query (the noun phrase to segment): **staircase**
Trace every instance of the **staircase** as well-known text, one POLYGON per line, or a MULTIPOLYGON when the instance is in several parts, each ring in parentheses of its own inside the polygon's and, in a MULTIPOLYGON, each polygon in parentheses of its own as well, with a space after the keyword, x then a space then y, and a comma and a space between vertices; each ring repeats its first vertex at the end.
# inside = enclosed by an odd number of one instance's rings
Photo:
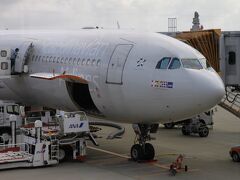
POLYGON ((220 104, 219 105, 221 106, 238 117, 240 118, 240 92, 233 92, 232 93, 231 88, 226 88, 226 93, 223 99, 222 99, 220 104))
POLYGON ((51 137, 51 141, 50 139, 51 144, 50 147, 51 145, 50 154, 50 160, 57 160, 58 162, 59 158, 59 140, 55 137, 51 137))

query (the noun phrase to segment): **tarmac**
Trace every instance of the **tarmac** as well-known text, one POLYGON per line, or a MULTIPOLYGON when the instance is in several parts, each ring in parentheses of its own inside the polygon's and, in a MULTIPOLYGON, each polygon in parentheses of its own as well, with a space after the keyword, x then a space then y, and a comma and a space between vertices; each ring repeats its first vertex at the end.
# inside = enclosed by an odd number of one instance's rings
POLYGON ((150 142, 155 146, 156 162, 142 163, 133 162, 128 159, 130 149, 134 141, 135 135, 130 125, 124 124, 126 131, 122 139, 106 140, 107 135, 115 129, 105 128, 97 134, 103 138, 97 139, 101 146, 97 147, 88 142, 88 154, 85 162, 64 162, 56 166, 42 168, 20 169, 16 169, 0 171, 1 179, 10 180, 20 179, 29 180, 41 180, 45 179, 58 180, 74 180, 78 179, 85 180, 113 180, 144 180, 167 179, 193 179, 197 180, 208 179, 229 179, 236 180, 240 178, 240 163, 234 163, 229 156, 229 151, 231 147, 240 144, 240 119, 218 106, 214 116, 214 126, 207 138, 201 138, 197 135, 189 136, 183 136, 180 128, 175 128, 170 130, 164 129, 162 125, 156 134, 152 135, 157 139, 150 142), (185 158, 183 164, 188 166, 188 172, 183 171, 178 173, 174 177, 169 175, 168 166, 177 158, 179 154, 184 154, 185 158))

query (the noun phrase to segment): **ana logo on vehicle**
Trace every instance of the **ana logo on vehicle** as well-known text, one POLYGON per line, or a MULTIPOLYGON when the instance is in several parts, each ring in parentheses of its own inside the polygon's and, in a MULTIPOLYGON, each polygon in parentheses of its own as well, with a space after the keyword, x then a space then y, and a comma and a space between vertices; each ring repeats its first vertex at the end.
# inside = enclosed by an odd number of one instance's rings
POLYGON ((73 129, 78 128, 82 128, 82 127, 84 123, 83 122, 81 123, 71 124, 70 123, 69 128, 75 128, 73 129))

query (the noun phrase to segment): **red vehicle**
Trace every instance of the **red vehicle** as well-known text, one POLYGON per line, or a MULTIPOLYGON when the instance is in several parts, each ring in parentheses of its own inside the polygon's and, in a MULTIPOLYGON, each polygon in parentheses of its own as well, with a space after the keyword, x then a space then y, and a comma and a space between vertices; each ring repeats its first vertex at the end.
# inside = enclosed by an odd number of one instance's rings
POLYGON ((233 161, 236 162, 240 162, 240 145, 232 147, 229 153, 230 153, 230 157, 231 156, 233 161))

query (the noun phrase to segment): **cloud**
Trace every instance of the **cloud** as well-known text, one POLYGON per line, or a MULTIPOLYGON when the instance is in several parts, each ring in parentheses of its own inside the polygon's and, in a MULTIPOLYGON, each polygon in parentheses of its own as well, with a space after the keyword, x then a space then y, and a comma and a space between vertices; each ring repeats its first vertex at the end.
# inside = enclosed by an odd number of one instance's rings
POLYGON ((205 28, 221 28, 227 30, 238 30, 240 25, 237 21, 240 14, 240 3, 236 0, 230 0, 226 1, 222 0, 167 0, 169 1, 161 0, 66 0, 43 0, 39 1, 25 0, 0 0, 1 5, 0 18, 0 28, 21 29, 23 28, 28 29, 53 29, 78 29, 84 26, 102 26, 108 28, 117 28, 116 22, 119 21, 122 28, 130 29, 132 28, 153 31, 167 31, 167 22, 169 17, 176 17, 178 21, 178 30, 189 30, 192 24, 193 13, 197 10, 200 15, 200 19, 205 28))

